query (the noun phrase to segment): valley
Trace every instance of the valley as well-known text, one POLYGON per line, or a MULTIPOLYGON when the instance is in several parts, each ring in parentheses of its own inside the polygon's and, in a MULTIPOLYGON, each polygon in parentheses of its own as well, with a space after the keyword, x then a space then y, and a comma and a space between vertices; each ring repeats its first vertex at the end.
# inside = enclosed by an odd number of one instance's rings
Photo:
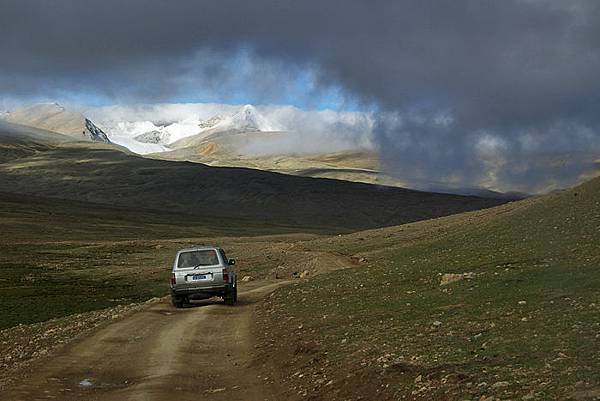
POLYGON ((361 398, 396 399, 592 399, 598 395, 598 355, 599 256, 596 245, 600 215, 598 178, 568 190, 517 202, 427 193, 332 180, 297 177, 253 170, 211 167, 198 164, 146 159, 103 143, 80 142, 46 131, 4 124, 1 137, 0 194, 0 295, 2 352, 0 386, 4 400, 53 396, 63 399, 121 399, 128 396, 161 399, 171 396, 174 377, 182 394, 201 392, 208 399, 228 399, 243 391, 248 399, 355 399, 361 398), (252 277, 241 285, 241 306, 230 309, 211 300, 176 313, 167 303, 169 266, 176 249, 199 244, 219 244, 238 260, 238 275, 252 277), (207 327, 207 346, 222 370, 234 369, 240 384, 222 383, 202 365, 198 375, 180 375, 190 354, 202 358, 203 352, 183 343, 176 349, 164 349, 158 344, 202 327, 207 327), (213 346, 227 321, 239 328, 226 338, 240 345, 229 353, 213 346), (146 359, 140 349, 154 349, 146 359), (111 354, 111 364, 97 362, 111 354), (456 281, 441 285, 447 275, 456 281), (128 369, 112 370, 115 362, 128 369))
POLYGON ((2 0, 0 10, 0 367, 0 401, 195 401, 600 401, 600 2, 592 0, 426 1, 140 1, 2 0))

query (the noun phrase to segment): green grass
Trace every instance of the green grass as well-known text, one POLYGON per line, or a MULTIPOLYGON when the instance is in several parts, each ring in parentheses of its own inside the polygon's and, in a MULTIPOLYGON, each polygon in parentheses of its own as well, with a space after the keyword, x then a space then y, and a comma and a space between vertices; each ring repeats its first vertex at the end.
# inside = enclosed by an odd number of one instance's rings
POLYGON ((117 305, 143 301, 152 297, 165 295, 167 289, 168 269, 159 263, 151 264, 152 256, 142 247, 131 244, 127 247, 120 245, 93 246, 65 243, 57 244, 0 246, 1 255, 0 262, 0 329, 20 324, 28 324, 68 315, 117 305), (136 265, 136 261, 141 262, 141 266, 136 265), (147 254, 138 253, 140 249, 147 254))
POLYGON ((373 369, 378 379, 387 384, 390 396, 429 399, 472 399, 487 394, 508 398, 564 399, 579 389, 599 386, 600 356, 600 249, 597 242, 600 237, 600 181, 596 180, 581 187, 522 204, 507 205, 491 211, 351 235, 334 240, 312 242, 306 246, 368 257, 369 266, 320 276, 304 284, 279 291, 274 302, 280 305, 273 316, 277 320, 303 323, 302 337, 317 344, 344 375, 354 368, 373 369), (476 279, 439 286, 442 273, 476 272, 476 279), (490 388, 494 383, 508 381, 508 387, 490 388))
POLYGON ((0 308, 3 312, 0 322, 0 329, 11 327, 18 324, 28 324, 81 312, 105 308, 119 304, 139 302, 155 296, 164 296, 167 278, 155 274, 150 278, 139 281, 124 278, 105 280, 91 275, 71 274, 67 273, 59 274, 50 274, 39 268, 21 265, 16 267, 8 266, 1 266, 3 280, 0 286, 0 308))
POLYGON ((202 218, 173 213, 164 213, 141 210, 136 211, 89 203, 6 194, 0 194, 0 310, 0 329, 37 322, 117 305, 143 301, 150 298, 168 295, 168 282, 172 260, 177 249, 195 244, 211 244, 226 245, 232 257, 241 257, 238 270, 244 272, 250 267, 254 276, 270 264, 259 257, 268 244, 284 240, 273 236, 263 240, 257 235, 278 234, 283 238, 290 232, 297 232, 299 228, 256 222, 202 218))

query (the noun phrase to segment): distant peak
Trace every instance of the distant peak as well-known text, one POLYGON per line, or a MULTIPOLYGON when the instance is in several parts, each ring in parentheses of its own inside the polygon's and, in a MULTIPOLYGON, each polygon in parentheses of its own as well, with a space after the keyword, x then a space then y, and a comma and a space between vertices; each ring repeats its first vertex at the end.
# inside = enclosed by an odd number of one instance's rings
POLYGON ((87 118, 85 118, 85 125, 84 136, 88 131, 89 135, 88 136, 94 141, 107 143, 111 143, 111 142, 105 132, 97 126, 90 120, 87 118))

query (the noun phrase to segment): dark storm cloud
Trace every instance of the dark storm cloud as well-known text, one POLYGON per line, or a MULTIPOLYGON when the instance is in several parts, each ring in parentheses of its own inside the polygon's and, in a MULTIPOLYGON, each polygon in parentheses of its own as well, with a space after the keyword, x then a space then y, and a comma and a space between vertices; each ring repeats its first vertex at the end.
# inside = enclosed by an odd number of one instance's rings
MULTIPOLYGON (((340 85, 369 104, 376 104, 380 110, 376 134, 387 166, 406 178, 440 181, 454 180, 466 186, 484 183, 501 188, 538 189, 571 183, 588 165, 554 162, 549 168, 546 161, 560 159, 561 155, 586 153, 586 163, 600 148, 600 22, 600 1, 505 0, 331 1, 239 0, 200 1, 132 0, 124 1, 46 0, 0 0, 0 91, 12 95, 25 95, 45 90, 89 90, 111 96, 161 100, 209 79, 226 81, 233 70, 221 67, 238 48, 250 49, 256 60, 315 67, 321 85, 340 85), (199 50, 213 52, 209 60, 198 56, 199 50)), ((265 79, 266 92, 277 92, 277 79, 265 79)))

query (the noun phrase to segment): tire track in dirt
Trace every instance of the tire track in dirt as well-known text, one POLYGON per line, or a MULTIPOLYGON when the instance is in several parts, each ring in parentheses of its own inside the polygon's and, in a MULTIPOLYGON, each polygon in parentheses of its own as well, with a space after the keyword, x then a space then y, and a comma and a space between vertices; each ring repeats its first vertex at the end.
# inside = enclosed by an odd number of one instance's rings
POLYGON ((43 399, 78 400, 136 400, 209 399, 277 400, 281 390, 273 381, 266 383, 260 374, 260 369, 253 365, 254 349, 250 331, 253 304, 273 290, 287 282, 250 282, 240 293, 240 303, 233 308, 214 301, 202 301, 191 307, 177 310, 165 302, 154 305, 125 319, 116 322, 64 348, 52 358, 32 366, 31 372, 7 388, 0 396, 1 400, 39 400, 43 399))

